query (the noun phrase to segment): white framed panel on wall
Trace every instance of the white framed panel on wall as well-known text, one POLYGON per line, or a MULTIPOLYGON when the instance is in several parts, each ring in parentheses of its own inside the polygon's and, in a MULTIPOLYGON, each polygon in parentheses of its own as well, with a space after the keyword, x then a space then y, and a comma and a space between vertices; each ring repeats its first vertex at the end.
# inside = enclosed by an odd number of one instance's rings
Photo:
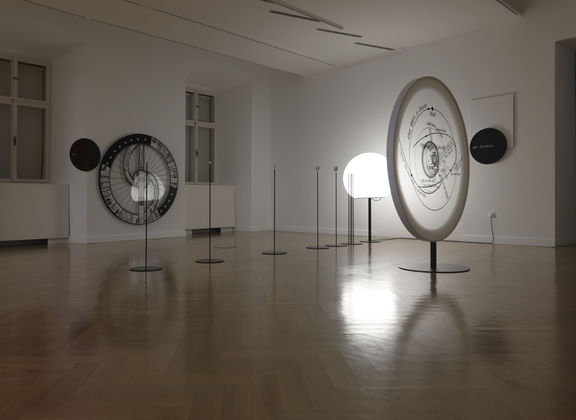
POLYGON ((479 131, 486 128, 494 128, 499 130, 506 136, 508 147, 512 149, 515 145, 514 132, 514 93, 507 93, 498 95, 484 97, 472 99, 470 110, 470 139, 479 131))

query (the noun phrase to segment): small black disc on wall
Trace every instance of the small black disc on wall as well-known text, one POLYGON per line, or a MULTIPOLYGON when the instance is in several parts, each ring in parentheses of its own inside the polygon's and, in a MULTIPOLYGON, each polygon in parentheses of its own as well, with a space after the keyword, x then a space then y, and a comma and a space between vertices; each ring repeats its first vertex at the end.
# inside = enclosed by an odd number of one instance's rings
POLYGON ((84 171, 90 171, 97 167, 100 161, 101 156, 99 147, 95 142, 87 138, 82 138, 75 141, 70 148, 70 160, 77 169, 84 171))
POLYGON ((493 128, 486 128, 477 132, 473 137, 470 146, 470 152, 473 158, 478 162, 484 164, 491 164, 500 160, 505 154, 507 147, 507 140, 504 134, 500 130, 493 128))

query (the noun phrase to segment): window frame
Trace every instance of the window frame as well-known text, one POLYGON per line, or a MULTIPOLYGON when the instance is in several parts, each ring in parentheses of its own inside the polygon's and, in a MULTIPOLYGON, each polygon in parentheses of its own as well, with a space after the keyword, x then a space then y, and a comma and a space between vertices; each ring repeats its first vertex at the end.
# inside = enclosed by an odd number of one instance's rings
POLYGON ((11 55, 0 53, 0 59, 8 60, 11 64, 10 95, 6 96, 0 95, 0 103, 9 105, 11 106, 10 131, 10 178, 0 178, 0 182, 11 183, 49 183, 50 165, 50 132, 51 110, 50 104, 51 92, 50 82, 51 78, 51 68, 48 62, 30 57, 11 55), (18 111, 19 107, 26 107, 44 110, 43 139, 42 162, 42 177, 37 179, 18 178, 18 111), (22 98, 18 98, 19 78, 18 67, 20 63, 40 66, 45 68, 44 81, 44 100, 38 100, 22 98))
MULTIPOLYGON (((193 109, 193 120, 187 119, 188 115, 187 104, 188 102, 185 96, 185 141, 187 142, 186 131, 187 127, 193 127, 194 139, 194 172, 192 181, 187 180, 188 166, 188 154, 187 149, 185 155, 185 184, 194 185, 207 185, 210 181, 199 181, 198 148, 199 137, 198 134, 200 128, 207 128, 212 130, 212 137, 211 144, 213 160, 212 161, 212 184, 216 181, 216 169, 217 164, 216 149, 217 140, 216 119, 215 111, 216 105, 216 95, 214 92, 190 86, 185 89, 185 95, 189 93, 194 94, 193 109), (198 117, 199 109, 199 95, 211 96, 212 100, 212 122, 200 121, 198 117)), ((188 144, 185 144, 186 149, 188 144)))

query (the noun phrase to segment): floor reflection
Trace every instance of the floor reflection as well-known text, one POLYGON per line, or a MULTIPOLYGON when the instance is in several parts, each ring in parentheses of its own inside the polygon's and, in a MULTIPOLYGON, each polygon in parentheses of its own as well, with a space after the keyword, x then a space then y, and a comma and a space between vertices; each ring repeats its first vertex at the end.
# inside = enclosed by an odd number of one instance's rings
POLYGON ((394 322, 397 316, 397 297, 390 289, 389 284, 378 282, 374 282, 368 279, 355 279, 352 281, 347 282, 343 285, 341 299, 341 309, 342 315, 346 322, 367 323, 374 323, 383 322, 387 323, 394 322))
POLYGON ((445 355, 467 358, 470 350, 469 328, 465 319, 465 315, 457 298, 448 294, 438 292, 437 279, 437 273, 429 273, 430 292, 421 296, 411 305, 410 313, 405 317, 399 328, 399 334, 396 340, 397 346, 396 354, 402 357, 421 355, 425 355, 433 359, 445 355))
MULTIPOLYGON (((128 272, 129 267, 142 262, 130 259, 141 254, 140 243, 99 244, 1 253, 0 370, 4 418, 21 418, 5 410, 5 406, 30 410, 23 418, 126 418, 228 418, 479 419, 575 419, 573 351, 575 347, 574 308, 576 265, 573 250, 449 243, 442 244, 443 255, 471 263, 472 272, 458 275, 412 273, 399 270, 394 262, 423 251, 420 241, 387 241, 380 244, 313 253, 303 250, 311 235, 286 233, 284 243, 290 255, 271 259, 259 253, 265 233, 234 233, 236 248, 218 248, 226 262, 212 266, 196 264, 193 259, 205 254, 205 240, 177 238, 151 242, 155 265, 163 265, 164 271, 144 274, 128 272)), ((215 246, 225 245, 231 238, 217 238, 215 246)))

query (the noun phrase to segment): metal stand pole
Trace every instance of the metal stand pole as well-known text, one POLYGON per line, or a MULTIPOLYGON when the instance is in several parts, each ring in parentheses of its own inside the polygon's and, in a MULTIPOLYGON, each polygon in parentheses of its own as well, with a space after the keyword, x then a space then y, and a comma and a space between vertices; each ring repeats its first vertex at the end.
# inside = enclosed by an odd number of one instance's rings
POLYGON ((284 251, 277 251, 276 248, 276 166, 273 167, 273 251, 265 251, 261 254, 268 255, 284 255, 288 253, 284 251))
POLYGON ((378 243, 381 241, 377 240, 373 240, 372 237, 372 216, 371 218, 372 212, 372 198, 368 198, 368 240, 364 241, 365 240, 359 241, 361 242, 370 244, 373 243, 378 243))
POLYGON ((209 224, 208 249, 209 259, 197 259, 196 262, 203 264, 210 264, 221 263, 225 261, 222 259, 213 259, 211 256, 211 247, 212 225, 211 223, 212 219, 211 213, 212 214, 211 208, 212 204, 211 196, 212 174, 212 165, 213 163, 210 159, 209 164, 209 182, 208 186, 209 198, 209 224))
POLYGON ((417 263, 399 267, 400 269, 408 271, 428 273, 441 273, 445 274, 456 273, 462 273, 470 271, 470 268, 464 266, 449 264, 437 264, 437 242, 430 242, 430 261, 426 263, 417 263))
POLYGON ((372 199, 370 198, 368 198, 368 243, 372 243, 372 226, 371 211, 372 199))
POLYGON ((354 178, 354 174, 349 174, 348 179, 348 193, 349 191, 348 198, 348 242, 344 243, 344 245, 363 245, 359 242, 355 242, 354 237, 354 178))
POLYGON ((316 245, 312 246, 308 246, 305 248, 310 249, 314 249, 318 250, 323 249, 330 249, 326 246, 320 246, 319 243, 319 172, 320 168, 318 165, 316 168, 316 245))
POLYGON ((334 239, 335 237, 334 243, 330 244, 326 244, 326 246, 331 247, 346 247, 346 245, 342 243, 338 243, 338 170, 338 166, 334 166, 335 178, 335 226, 334 230, 335 234, 334 239))
MULTIPOLYGON (((145 251, 144 256, 145 262, 144 266, 138 266, 130 268, 130 271, 137 272, 144 272, 157 271, 162 270, 162 267, 156 266, 148 266, 147 262, 148 258, 148 228, 147 230, 148 222, 148 213, 149 209, 148 192, 148 164, 146 161, 145 168, 145 204, 144 208, 145 242, 145 251)), ((138 198, 140 199, 140 193, 138 198)))

